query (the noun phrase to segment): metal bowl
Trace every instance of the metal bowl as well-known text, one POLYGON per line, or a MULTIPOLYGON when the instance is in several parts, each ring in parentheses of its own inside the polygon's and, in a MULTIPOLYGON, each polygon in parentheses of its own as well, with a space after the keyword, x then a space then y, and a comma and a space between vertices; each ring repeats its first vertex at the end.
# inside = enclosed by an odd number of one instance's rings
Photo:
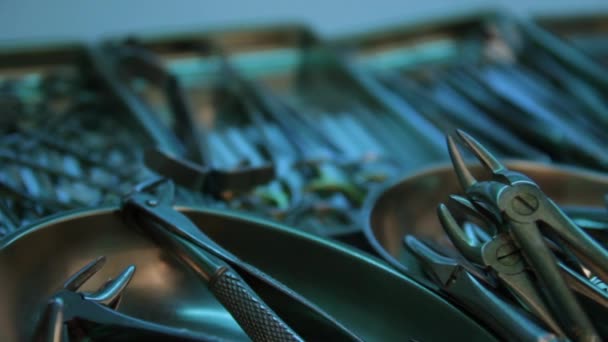
MULTIPOLYGON (((49 296, 57 290, 69 276, 99 255, 107 255, 107 264, 87 284, 83 290, 93 290, 131 263, 137 265, 135 276, 125 292, 120 311, 133 316, 166 325, 206 332, 230 340, 246 340, 244 333, 196 275, 123 221, 114 207, 76 212, 51 219, 23 230, 0 243, 0 341, 25 340, 30 337, 41 310, 49 296)), ((345 246, 290 229, 274 223, 220 211, 179 208, 217 242, 244 260, 266 272, 313 302, 365 340, 442 340, 446 339, 493 340, 492 336, 474 321, 439 297, 375 259, 345 246)))
MULTIPOLYGON (((368 199, 366 206, 366 221, 364 231, 367 239, 375 251, 384 259, 400 271, 416 279, 426 279, 414 257, 405 248, 402 242, 404 235, 408 234, 425 239, 429 239, 443 246, 451 247, 451 243, 441 227, 436 215, 436 209, 439 203, 447 200, 449 195, 462 192, 451 164, 446 163, 413 174, 389 186, 368 199)), ((608 176, 578 168, 521 161, 506 161, 506 167, 524 173, 536 182, 547 195, 560 205, 603 207, 603 198, 608 192, 608 176)), ((479 164, 469 164, 469 168, 477 178, 483 179, 484 173, 479 164)))

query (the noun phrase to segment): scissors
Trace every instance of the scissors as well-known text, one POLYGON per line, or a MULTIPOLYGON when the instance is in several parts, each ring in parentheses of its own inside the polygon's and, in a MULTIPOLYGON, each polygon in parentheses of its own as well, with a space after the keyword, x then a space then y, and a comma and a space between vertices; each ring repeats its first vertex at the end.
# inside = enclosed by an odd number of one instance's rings
POLYGON ((466 167, 462 156, 453 137, 448 135, 448 146, 454 169, 471 207, 496 224, 498 231, 493 240, 481 246, 470 245, 445 205, 440 205, 438 213, 447 233, 454 237, 453 241, 465 256, 482 265, 492 268, 503 281, 520 297, 526 296, 530 309, 541 316, 544 322, 554 327, 546 313, 551 312, 555 315, 568 336, 577 339, 599 339, 589 319, 570 290, 560 271, 557 260, 546 241, 543 232, 548 231, 553 239, 561 242, 595 275, 602 279, 608 279, 608 252, 573 223, 554 202, 543 193, 535 182, 521 173, 509 170, 477 141, 466 133, 458 129, 457 133, 466 146, 492 175, 490 181, 477 181, 466 167), (534 284, 527 274, 528 267, 532 270, 549 297, 547 305, 541 304, 544 298, 533 293, 534 284), (505 260, 509 260, 513 264, 505 268, 505 260))

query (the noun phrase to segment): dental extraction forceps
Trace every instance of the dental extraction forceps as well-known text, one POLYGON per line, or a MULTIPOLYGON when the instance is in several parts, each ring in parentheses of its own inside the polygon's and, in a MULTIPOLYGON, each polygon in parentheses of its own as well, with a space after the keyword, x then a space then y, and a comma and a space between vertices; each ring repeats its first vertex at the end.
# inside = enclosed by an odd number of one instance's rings
MULTIPOLYGON (((490 181, 477 181, 466 167, 462 156, 453 137, 448 136, 449 151, 458 178, 467 198, 477 210, 496 223, 498 233, 493 240, 480 247, 468 244, 466 238, 445 206, 440 204, 439 215, 447 232, 455 237, 454 242, 464 255, 471 258, 475 262, 493 268, 506 279, 513 290, 520 295, 529 295, 535 292, 527 290, 534 285, 525 273, 528 267, 532 270, 547 295, 539 298, 528 297, 527 305, 546 303, 568 336, 578 340, 600 340, 589 319, 568 287, 559 269, 557 260, 547 244, 543 232, 548 232, 549 237, 563 243, 592 273, 603 279, 608 279, 608 252, 599 244, 587 235, 566 216, 556 204, 543 193, 535 182, 521 173, 509 170, 478 142, 463 131, 457 131, 464 144, 493 176, 490 181), (514 264, 503 270, 504 262, 498 260, 502 252, 507 253, 503 256, 510 259, 512 254, 522 253, 521 268, 516 270, 514 264), (518 276, 512 279, 510 272, 514 272, 518 276), (523 288, 525 292, 516 292, 523 288)), ((537 313, 545 311, 542 306, 537 305, 529 308, 537 313)))
POLYGON ((135 266, 131 265, 127 267, 115 278, 109 281, 95 292, 77 292, 81 286, 97 273, 103 266, 106 260, 103 256, 97 258, 72 275, 64 284, 62 288, 53 295, 47 303, 38 322, 32 341, 39 342, 64 342, 69 341, 73 338, 80 341, 92 336, 95 341, 112 340, 130 341, 139 340, 187 341, 208 342, 219 341, 219 339, 203 333, 169 327, 135 318, 131 316, 116 311, 121 300, 125 289, 131 280, 135 272, 135 266), (113 329, 104 329, 104 326, 111 326, 113 329))

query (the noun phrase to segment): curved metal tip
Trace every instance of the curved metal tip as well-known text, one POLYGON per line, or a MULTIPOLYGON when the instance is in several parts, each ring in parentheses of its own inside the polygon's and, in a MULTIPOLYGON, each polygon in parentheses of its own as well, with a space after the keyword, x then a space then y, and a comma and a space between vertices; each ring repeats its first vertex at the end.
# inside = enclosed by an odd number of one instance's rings
POLYGON ((61 342, 63 338, 63 316, 64 302, 59 298, 52 298, 47 304, 41 316, 34 334, 32 341, 41 342, 61 342))
POLYGON ((413 254, 418 258, 424 260, 422 261, 427 261, 427 251, 429 248, 421 241, 417 238, 411 235, 407 235, 403 237, 403 245, 413 254))
POLYGON ((108 305, 112 304, 115 305, 119 304, 117 300, 122 293, 125 288, 127 287, 134 275, 136 268, 134 265, 130 265, 121 272, 116 278, 112 280, 107 282, 101 289, 94 293, 86 294, 84 296, 85 299, 108 305))
POLYGON ((454 270, 459 267, 457 261, 451 258, 442 255, 438 253, 414 236, 407 235, 404 238, 403 242, 408 249, 418 260, 422 264, 425 271, 430 278, 442 287, 448 284, 453 275, 454 270))
POLYGON ((82 268, 70 277, 64 284, 64 288, 71 291, 76 291, 88 280, 103 267, 106 261, 106 256, 100 256, 82 268))
POLYGON ((466 166, 466 164, 459 150, 453 137, 449 135, 447 137, 447 142, 449 154, 455 171, 461 187, 465 190, 477 182, 466 166))
POLYGON ((465 215, 468 215, 480 220, 485 223, 489 223, 487 218, 480 212, 470 200, 462 196, 456 195, 449 195, 449 204, 453 204, 457 206, 451 208, 456 209, 461 209, 465 215))
POLYGON ((421 255, 420 251, 427 247, 420 241, 415 237, 411 235, 405 235, 403 239, 403 242, 407 249, 411 252, 416 255, 421 255))
MULTIPOLYGON (((495 231, 497 223, 500 222, 500 214, 486 209, 483 206, 477 207, 468 199, 464 197, 456 195, 450 195, 448 204, 450 204, 450 207, 463 213, 466 219, 473 218, 477 220, 484 225, 486 230, 495 231)), ((477 232, 486 232, 482 229, 476 229, 477 232)))
POLYGON ((406 235, 403 239, 404 244, 409 251, 417 257, 425 262, 429 263, 440 264, 455 264, 454 260, 450 258, 444 256, 435 251, 425 243, 420 240, 414 236, 410 235, 406 235))
POLYGON ((450 201, 457 204, 458 205, 467 210, 472 210, 470 211, 475 212, 477 211, 471 201, 464 197, 459 195, 453 195, 453 194, 449 196, 450 201))
POLYGON ((505 169, 505 166, 495 157, 479 142, 474 138, 465 132, 458 129, 457 132, 459 136, 482 164, 484 167, 493 173, 496 173, 505 169))
POLYGON ((445 204, 441 203, 438 207, 437 212, 439 219, 444 230, 456 248, 462 253, 464 257, 474 262, 481 264, 483 260, 481 256, 481 248, 470 239, 469 238, 462 229, 445 204))

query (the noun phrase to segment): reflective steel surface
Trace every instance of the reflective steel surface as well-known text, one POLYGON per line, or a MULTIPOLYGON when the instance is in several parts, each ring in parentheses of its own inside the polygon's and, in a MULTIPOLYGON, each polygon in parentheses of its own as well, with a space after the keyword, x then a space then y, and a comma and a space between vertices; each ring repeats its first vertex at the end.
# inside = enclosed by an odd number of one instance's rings
MULTIPOLYGON (((114 207, 102 210, 81 211, 29 227, 5 240, 0 247, 0 302, 0 328, 2 340, 22 340, 30 336, 47 299, 73 273, 98 256, 107 255, 106 266, 88 282, 83 290, 97 288, 110 277, 132 263, 137 267, 134 277, 126 291, 119 311, 153 322, 210 333, 232 341, 248 339, 231 317, 210 294, 203 283, 193 273, 124 222, 114 207)), ((476 323, 442 299, 408 279, 391 270, 380 261, 347 247, 261 220, 252 220, 218 211, 185 210, 186 214, 213 239, 239 257, 279 280, 319 306, 365 340, 440 340, 450 338, 473 340, 493 340, 492 336, 476 323), (437 322, 441 322, 447 329, 436 329, 437 322)))
MULTIPOLYGON (((414 257, 403 247, 403 236, 409 234, 425 239, 431 240, 443 246, 452 247, 441 226, 436 213, 437 204, 447 201, 449 194, 460 193, 460 187, 451 165, 442 164, 410 175, 380 191, 376 195, 369 198, 367 203, 365 235, 375 250, 379 254, 393 266, 406 274, 424 277, 414 257)), ((561 166, 551 166, 547 164, 522 161, 511 161, 504 164, 511 169, 524 173, 537 183, 543 191, 559 205, 584 206, 604 208, 604 197, 608 190, 608 176, 603 174, 578 168, 561 166)), ((475 176, 483 179, 484 173, 479 165, 468 165, 475 176)))

